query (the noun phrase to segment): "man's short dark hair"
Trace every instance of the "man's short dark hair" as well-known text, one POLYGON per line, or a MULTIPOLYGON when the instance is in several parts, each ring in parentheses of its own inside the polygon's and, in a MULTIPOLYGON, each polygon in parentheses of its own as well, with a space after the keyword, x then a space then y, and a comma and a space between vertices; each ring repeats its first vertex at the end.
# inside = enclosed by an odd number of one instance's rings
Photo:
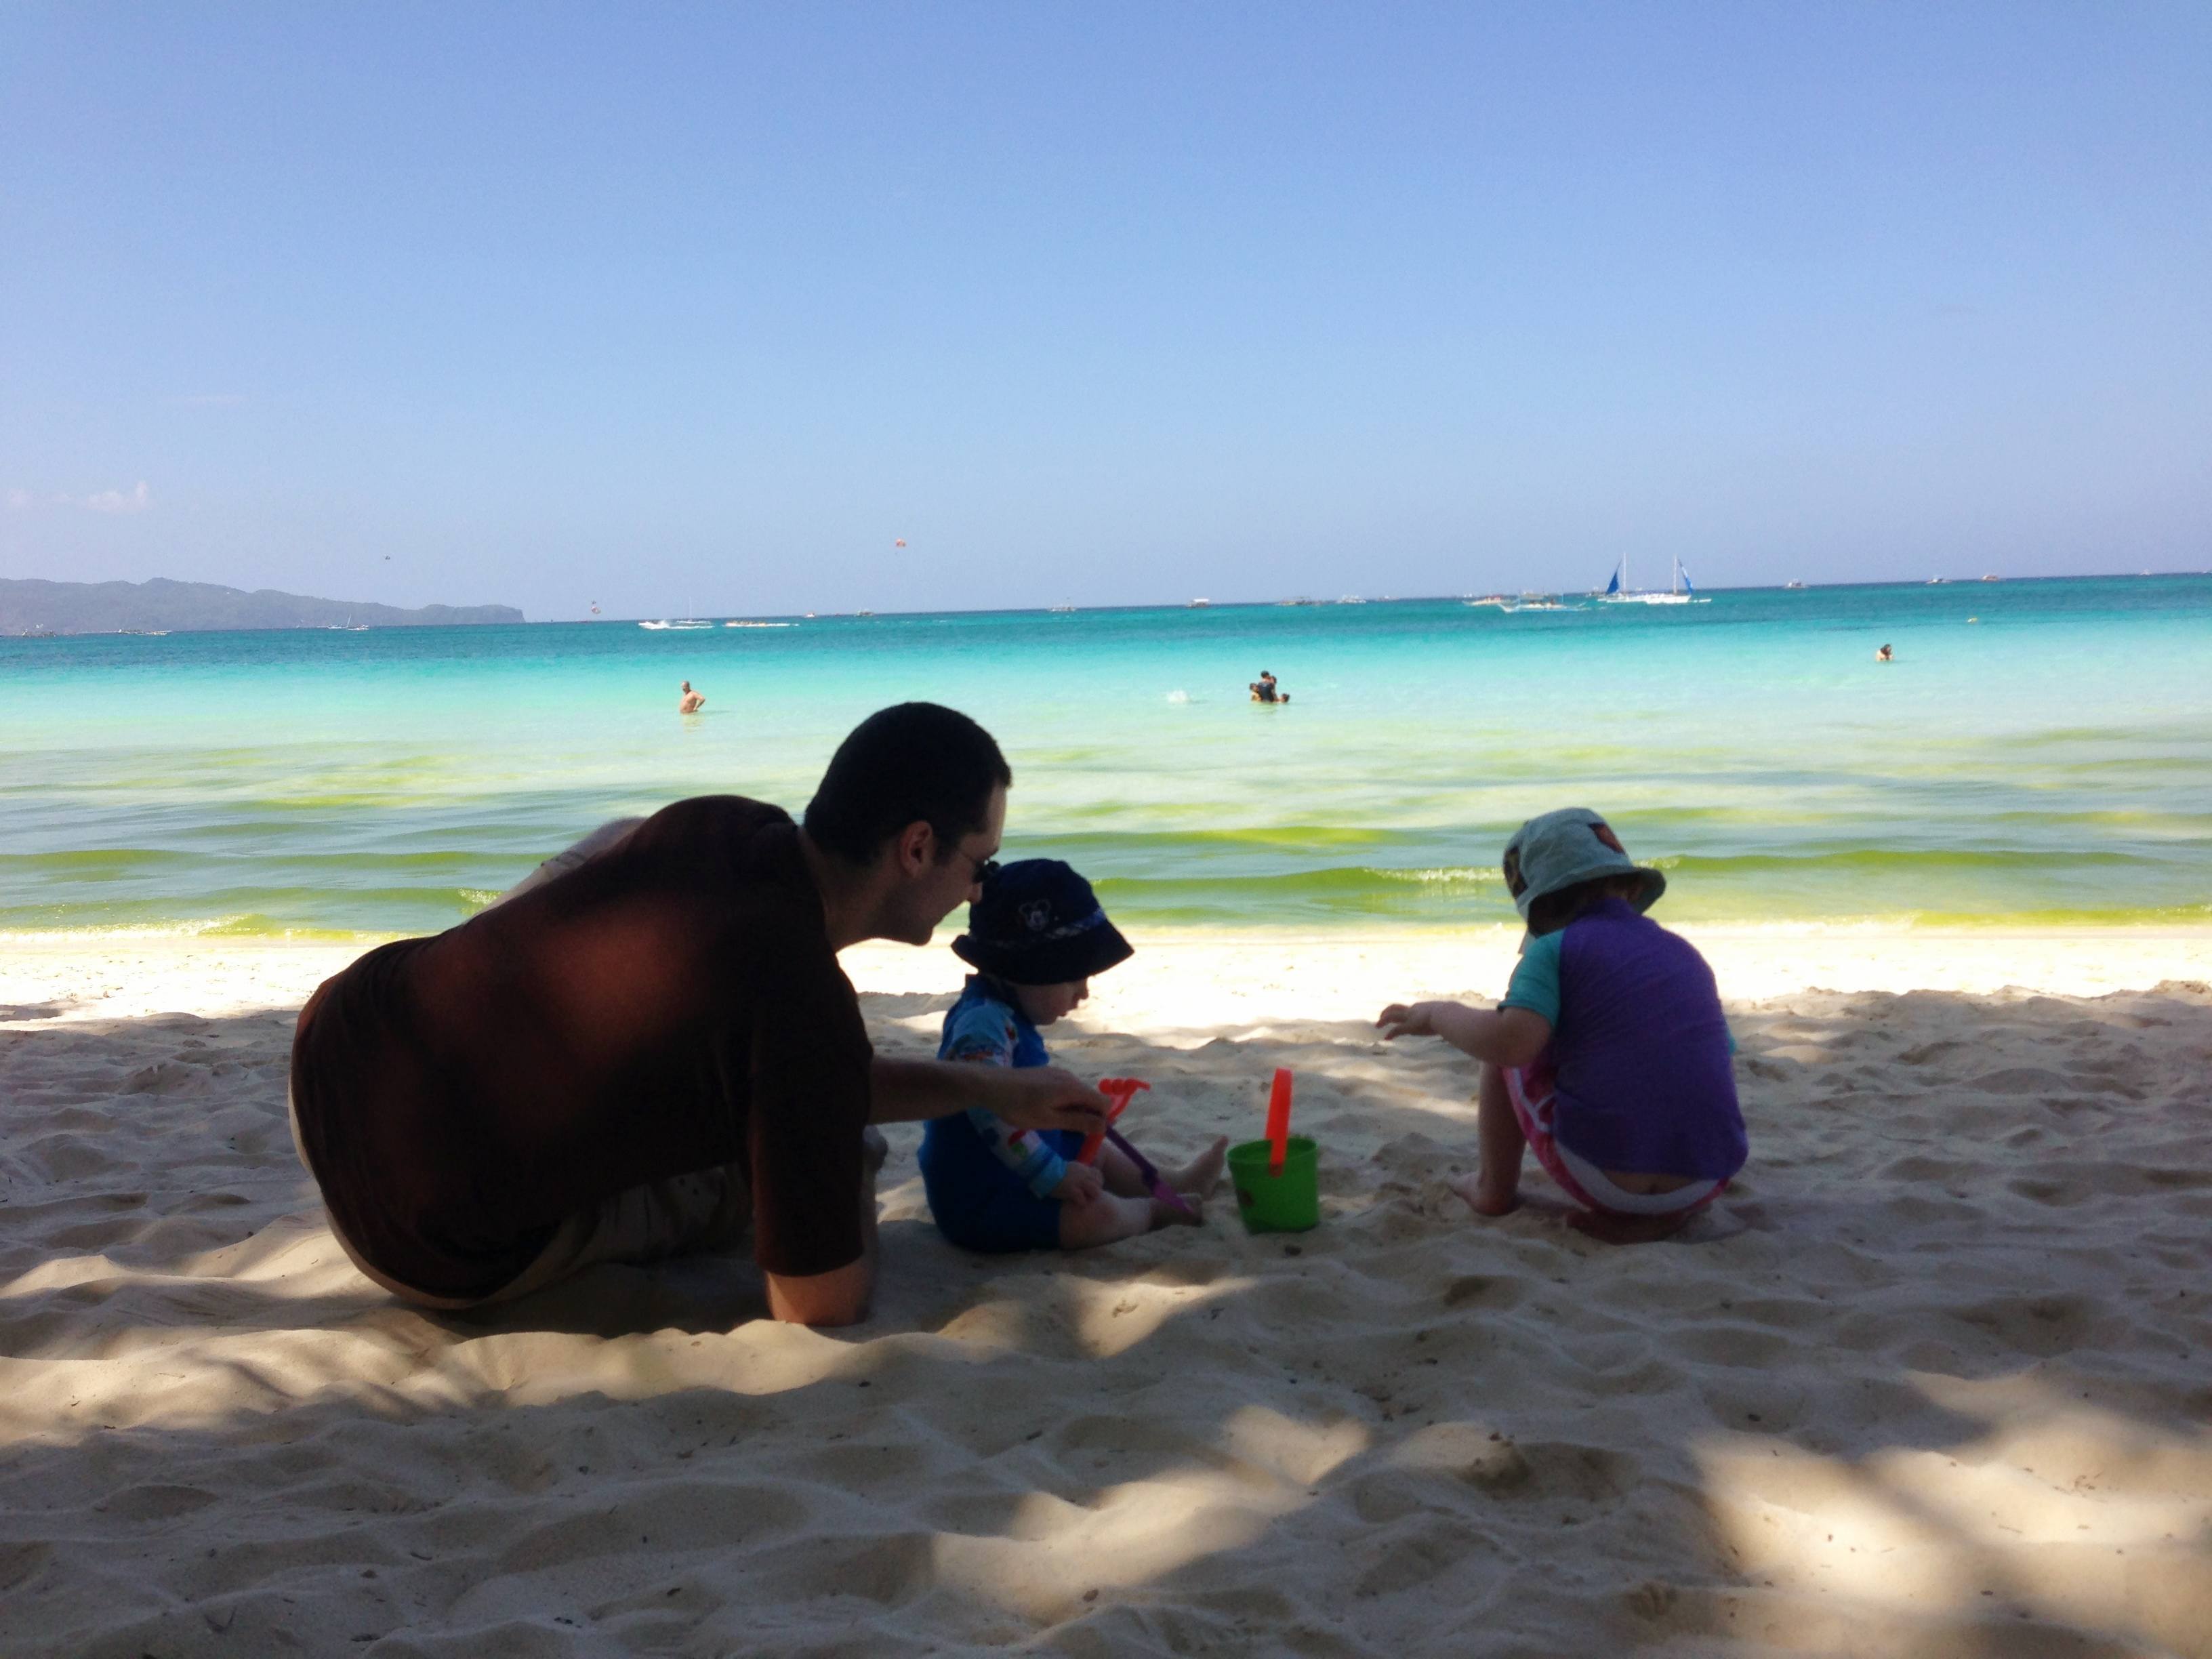
POLYGON ((807 834, 819 848, 854 864, 872 863, 884 842, 917 821, 927 822, 947 848, 985 825, 993 787, 1012 786, 1012 771, 991 734, 969 716, 940 705, 916 702, 891 706, 868 717, 843 740, 832 758, 803 820, 807 834))

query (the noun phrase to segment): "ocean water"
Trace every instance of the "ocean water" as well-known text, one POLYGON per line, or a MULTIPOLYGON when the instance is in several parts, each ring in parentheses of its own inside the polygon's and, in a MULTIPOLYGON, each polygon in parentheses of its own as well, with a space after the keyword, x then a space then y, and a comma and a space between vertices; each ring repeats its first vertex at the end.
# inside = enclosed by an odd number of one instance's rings
POLYGON ((1697 922, 2128 923, 2212 921, 2212 578, 2160 577, 1723 592, 1701 605, 1506 612, 1455 601, 817 618, 784 627, 653 633, 629 623, 0 641, 0 933, 21 935, 162 928, 243 935, 383 936, 448 927, 596 822, 692 793, 736 791, 800 809, 837 738, 869 710, 905 697, 968 709, 997 733, 1015 769, 1006 854, 1065 856, 1095 879, 1127 926, 1390 929, 1511 921, 1496 861, 1510 828, 1534 811, 1577 803, 1607 812, 1634 854, 1669 872, 1664 916, 1697 922), (1288 708, 1253 706, 1243 688, 1265 667, 1294 696, 1288 708), (701 717, 674 712, 684 678, 710 698, 701 717))

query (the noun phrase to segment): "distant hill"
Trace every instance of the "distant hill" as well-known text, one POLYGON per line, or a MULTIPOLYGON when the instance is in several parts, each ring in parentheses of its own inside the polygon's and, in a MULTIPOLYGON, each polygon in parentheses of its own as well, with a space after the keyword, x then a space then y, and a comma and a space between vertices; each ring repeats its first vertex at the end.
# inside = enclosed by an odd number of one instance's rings
POLYGON ((412 610, 362 602, 323 599, 264 589, 250 592, 219 585, 156 579, 137 584, 121 581, 91 583, 0 579, 0 635, 102 633, 131 630, 209 631, 355 625, 421 626, 519 623, 526 620, 520 610, 504 605, 457 606, 434 605, 412 610))

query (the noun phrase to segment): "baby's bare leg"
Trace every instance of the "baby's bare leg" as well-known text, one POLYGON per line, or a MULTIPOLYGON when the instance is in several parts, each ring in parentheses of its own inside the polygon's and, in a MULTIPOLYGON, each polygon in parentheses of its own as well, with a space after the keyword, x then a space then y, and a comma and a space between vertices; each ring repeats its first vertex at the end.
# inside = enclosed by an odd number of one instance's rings
POLYGON ((1148 1188, 1132 1160, 1109 1140, 1101 1146, 1096 1163, 1109 1194, 1126 1197, 1141 1197, 1147 1195, 1148 1188))
POLYGON ((1486 1063, 1481 1069, 1478 1136, 1480 1162, 1478 1172, 1450 1180, 1448 1185, 1468 1202, 1478 1215, 1492 1217, 1504 1215, 1518 1205, 1518 1185, 1526 1142, 1498 1067, 1486 1063))
POLYGON ((1182 1195, 1184 1202, 1179 1206, 1150 1196, 1151 1190, 1132 1159, 1109 1142, 1103 1147, 1098 1164, 1108 1193, 1133 1201, 1141 1199, 1151 1204, 1151 1226, 1202 1224, 1202 1201, 1216 1187, 1225 1158, 1226 1138, 1218 1138, 1207 1151, 1182 1168, 1159 1172, 1168 1189, 1182 1195))
POLYGON ((1150 1197, 1119 1195, 1103 1191, 1085 1202, 1062 1202, 1059 1224, 1060 1245, 1064 1249, 1086 1249, 1134 1237, 1150 1231, 1154 1224, 1154 1211, 1159 1207, 1150 1197))

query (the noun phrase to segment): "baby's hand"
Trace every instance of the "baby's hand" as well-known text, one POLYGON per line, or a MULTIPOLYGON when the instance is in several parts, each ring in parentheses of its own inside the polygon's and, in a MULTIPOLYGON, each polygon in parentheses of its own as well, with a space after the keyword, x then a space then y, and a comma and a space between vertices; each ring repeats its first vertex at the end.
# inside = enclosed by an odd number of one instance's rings
POLYGON ((1376 1022, 1385 1039, 1389 1040, 1403 1036, 1430 1036, 1435 1034, 1431 1015, 1431 1004, 1422 1003, 1413 1005, 1391 1004, 1382 1011, 1376 1022))
POLYGON ((1098 1170, 1090 1165, 1072 1162, 1067 1164, 1062 1178, 1052 1191, 1051 1196, 1059 1201, 1080 1205, 1097 1197, 1103 1189, 1103 1176, 1098 1170))

